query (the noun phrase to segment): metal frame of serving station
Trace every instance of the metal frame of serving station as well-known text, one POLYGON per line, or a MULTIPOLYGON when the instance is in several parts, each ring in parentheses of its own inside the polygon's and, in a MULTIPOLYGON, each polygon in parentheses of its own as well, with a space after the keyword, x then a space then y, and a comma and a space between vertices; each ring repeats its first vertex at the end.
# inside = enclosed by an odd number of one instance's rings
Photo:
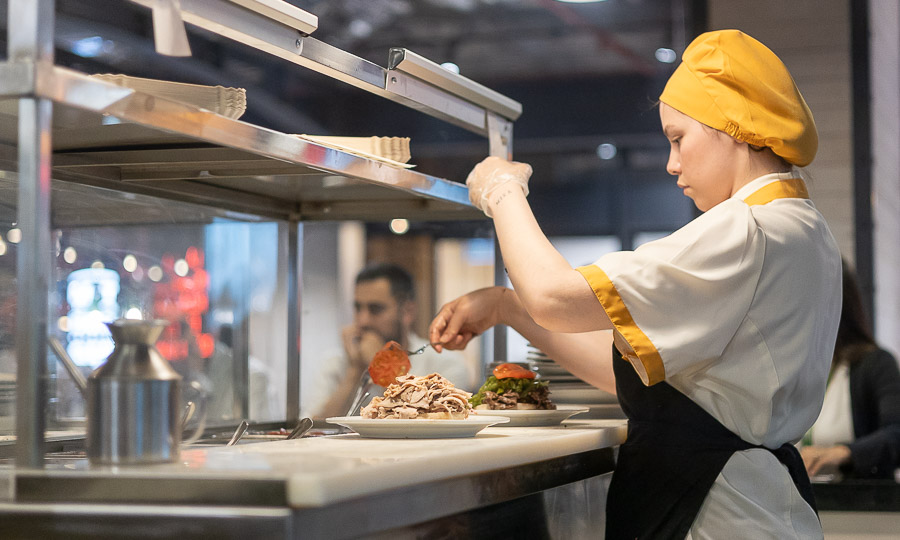
MULTIPOLYGON (((51 179, 201 204, 280 220, 287 224, 288 418, 296 418, 299 411, 299 364, 298 223, 305 220, 363 219, 402 214, 414 219, 444 220, 481 218, 481 214, 469 204, 465 185, 342 151, 223 116, 195 106, 121 87, 54 64, 55 0, 8 0, 8 60, 0 64, 0 162, 18 168, 18 226, 22 232, 18 255, 16 467, 43 468, 47 320, 47 300, 51 263, 51 179)), ((513 121, 522 113, 520 104, 404 49, 389 50, 387 69, 310 37, 311 26, 296 25, 267 11, 270 0, 180 0, 183 21, 265 52, 487 137, 489 154, 511 157, 513 121)), ((131 0, 152 9, 158 4, 151 0, 131 0)))

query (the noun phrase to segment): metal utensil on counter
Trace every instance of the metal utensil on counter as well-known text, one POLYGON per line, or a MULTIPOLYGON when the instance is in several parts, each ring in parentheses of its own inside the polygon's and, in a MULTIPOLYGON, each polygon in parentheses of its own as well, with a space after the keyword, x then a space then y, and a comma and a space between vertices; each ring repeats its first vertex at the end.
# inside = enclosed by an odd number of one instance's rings
POLYGON ((312 428, 313 424, 313 420, 309 417, 305 417, 299 420, 297 425, 290 433, 285 440, 290 440, 300 438, 305 434, 312 428))
POLYGON ((232 446, 236 444, 243 436, 247 430, 249 426, 249 422, 246 420, 242 420, 235 431, 232 437, 226 445, 227 446, 232 446))
POLYGON ((359 415, 360 408, 365 399, 371 395, 372 387, 375 386, 367 369, 362 374, 359 382, 356 388, 356 392, 350 406, 344 416, 354 416, 359 415))
POLYGON ((196 411, 197 405, 192 401, 188 401, 186 405, 182 416, 181 423, 181 428, 183 432, 187 428, 188 423, 193 416, 196 411))

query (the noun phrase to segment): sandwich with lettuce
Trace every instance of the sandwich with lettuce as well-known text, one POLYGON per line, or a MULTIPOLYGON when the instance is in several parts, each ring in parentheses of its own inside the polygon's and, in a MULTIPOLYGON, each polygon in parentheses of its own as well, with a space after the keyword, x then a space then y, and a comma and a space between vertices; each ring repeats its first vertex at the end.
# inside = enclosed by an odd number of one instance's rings
POLYGON ((537 380, 534 372, 512 363, 505 363, 495 367, 492 373, 478 391, 468 400, 475 410, 501 410, 556 409, 556 405, 550 400, 549 382, 537 380))

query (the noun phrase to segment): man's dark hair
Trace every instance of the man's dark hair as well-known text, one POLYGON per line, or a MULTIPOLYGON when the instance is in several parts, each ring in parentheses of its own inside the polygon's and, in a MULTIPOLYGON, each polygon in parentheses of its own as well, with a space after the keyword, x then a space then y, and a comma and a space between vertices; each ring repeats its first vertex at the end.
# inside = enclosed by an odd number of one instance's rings
POLYGON ((414 300, 415 294, 411 275, 404 269, 396 265, 388 263, 375 263, 367 266, 357 274, 356 280, 356 284, 374 281, 378 279, 384 278, 389 281, 392 297, 400 304, 406 301, 414 300))
POLYGON ((865 352, 877 348, 872 329, 855 273, 848 264, 846 260, 842 259, 842 306, 839 326, 834 353, 836 358, 850 362, 854 361, 863 357, 865 352))

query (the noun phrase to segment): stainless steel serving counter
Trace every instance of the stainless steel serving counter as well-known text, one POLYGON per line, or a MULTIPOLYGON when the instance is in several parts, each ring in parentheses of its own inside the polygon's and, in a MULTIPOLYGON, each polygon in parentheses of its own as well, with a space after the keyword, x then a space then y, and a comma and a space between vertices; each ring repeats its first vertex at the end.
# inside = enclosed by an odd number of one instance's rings
POLYGON ((551 504, 576 512, 574 504, 587 505, 602 513, 603 476, 614 467, 614 448, 624 441, 626 427, 623 420, 571 420, 558 427, 489 427, 473 438, 445 439, 370 439, 351 434, 223 447, 197 447, 184 450, 178 463, 136 467, 93 467, 84 459, 58 460, 43 469, 6 468, 0 476, 0 488, 8 500, 0 504, 0 513, 5 530, 24 537, 124 537, 147 538, 208 536, 227 537, 308 538, 401 537, 432 528, 459 527, 461 537, 468 536, 464 529, 492 526, 486 516, 516 515, 524 527, 542 527, 547 532, 547 492, 554 492, 551 504), (591 490, 598 493, 591 498, 584 495, 591 490), (573 500, 561 505, 561 496, 573 500))

